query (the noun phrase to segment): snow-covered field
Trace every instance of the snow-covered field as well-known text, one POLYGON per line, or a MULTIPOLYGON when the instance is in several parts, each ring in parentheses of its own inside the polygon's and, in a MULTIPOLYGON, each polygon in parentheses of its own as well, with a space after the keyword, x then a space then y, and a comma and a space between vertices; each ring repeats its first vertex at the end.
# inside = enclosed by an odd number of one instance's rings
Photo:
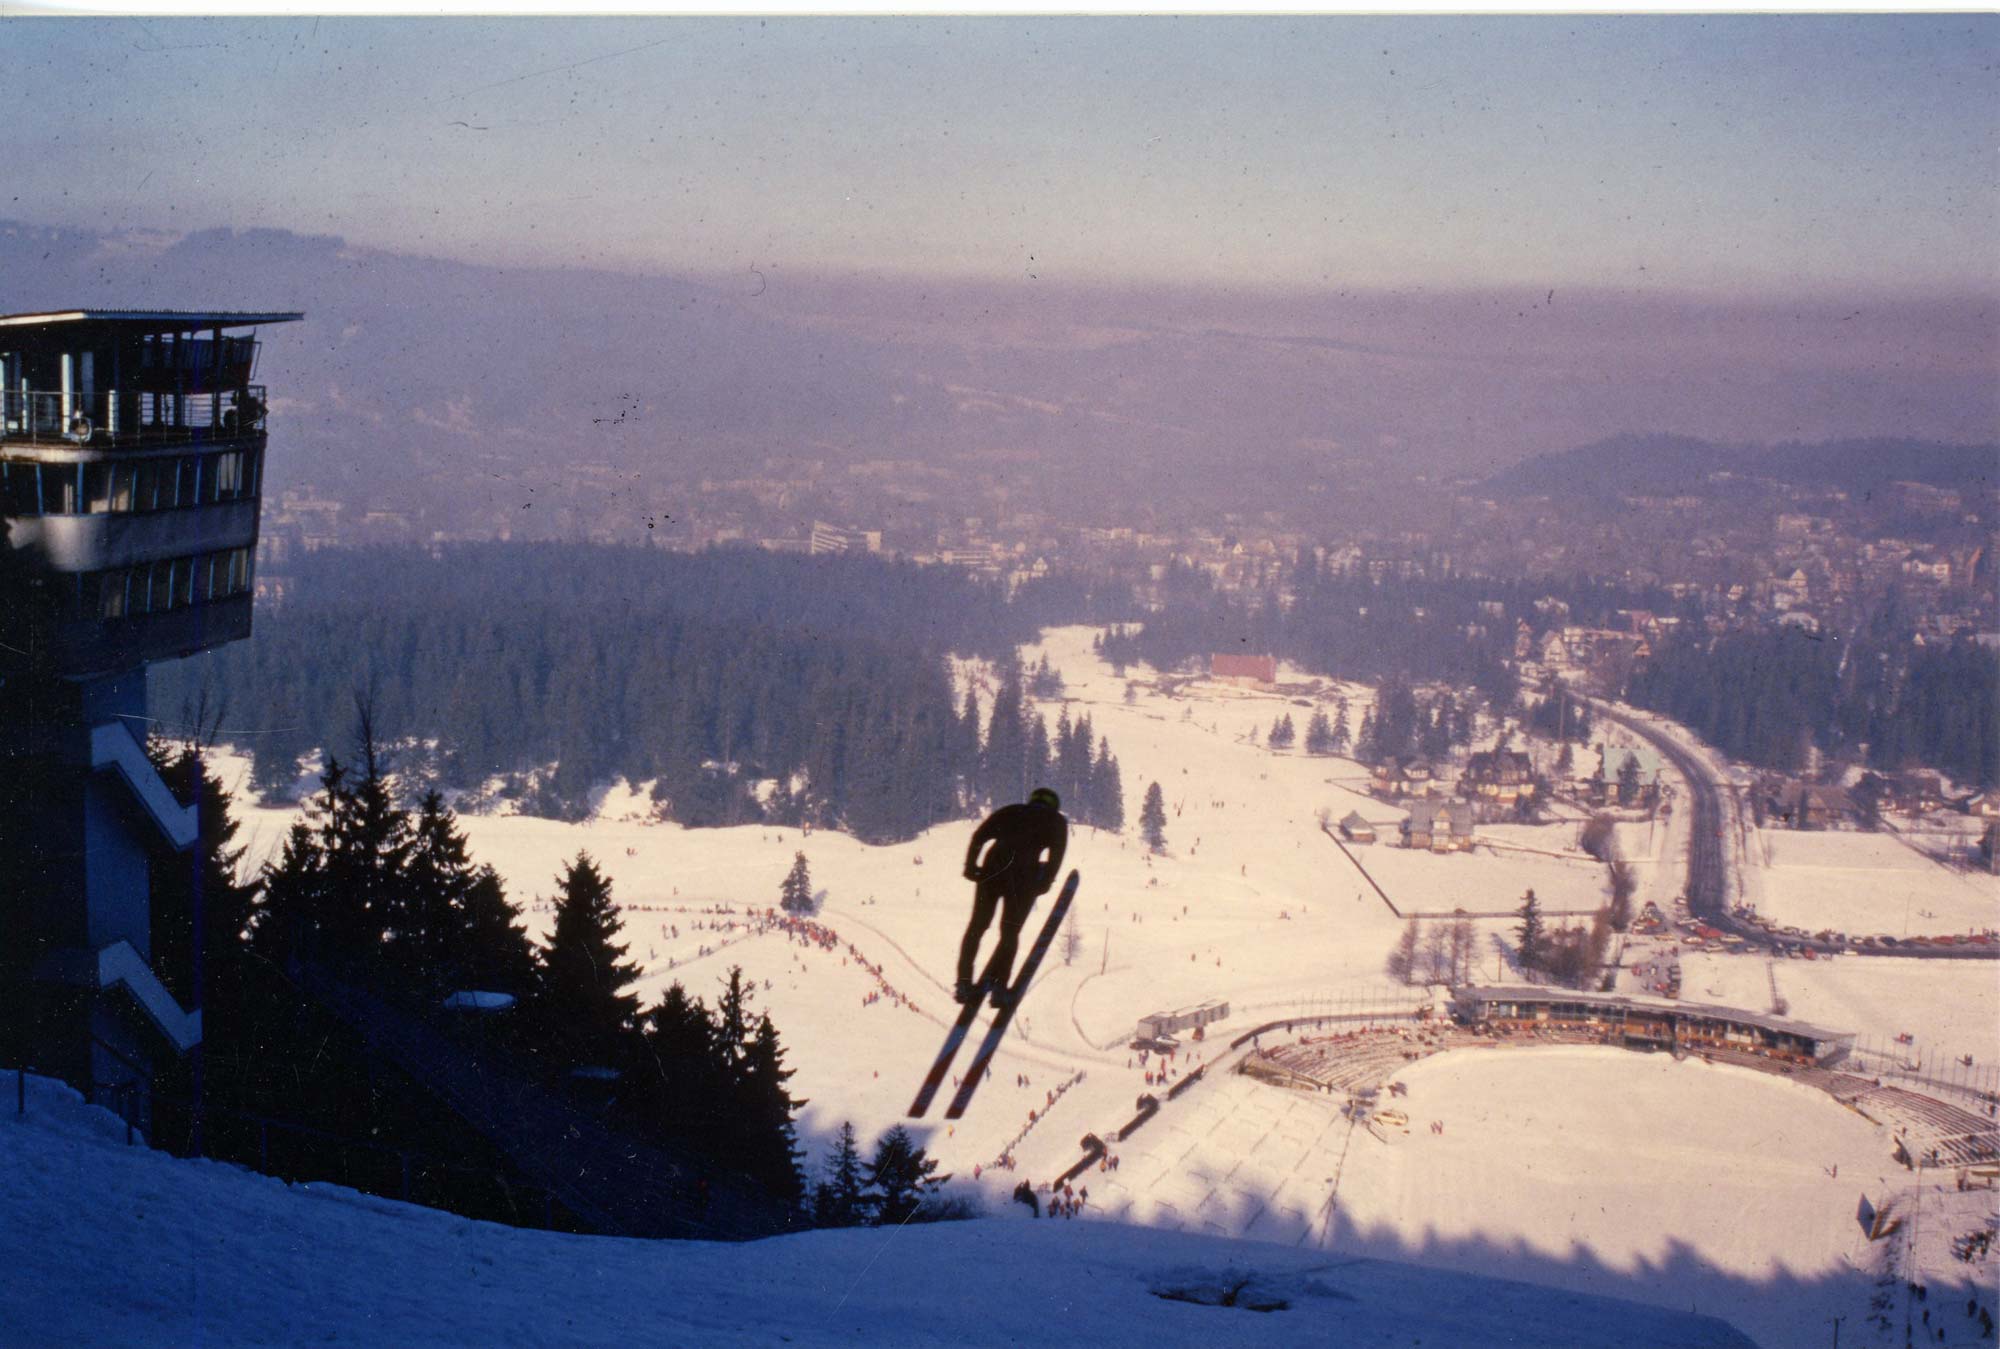
POLYGON ((579 1237, 501 1227, 320 1185, 291 1186, 216 1162, 180 1161, 125 1144, 117 1121, 60 1086, 33 1078, 26 1117, 0 1116, 0 1340, 12 1348, 215 1345, 521 1346, 760 1345, 1239 1344, 1631 1345, 1746 1346, 1735 1329, 1704 1316, 1323 1252, 1094 1223, 1029 1221, 1023 1209, 982 1222, 812 1233, 740 1245, 579 1237), (1285 1304, 1262 1312, 1175 1300, 1217 1296, 1234 1288, 1240 1303, 1285 1304))
POLYGON ((1969 1052, 1982 1065, 2000 1058, 2000 965, 1990 961, 1926 960, 1845 955, 1827 961, 1769 960, 1763 955, 1683 953, 1684 998, 1767 1011, 1773 978, 1793 1017, 1822 1027, 1857 1031, 1886 1041, 1905 1033, 1927 1050, 1953 1058, 1969 1052))
POLYGON ((1830 831, 1763 830, 1754 831, 1751 840, 1751 895, 1761 913, 1779 923, 1816 931, 1828 928, 1853 934, 1930 935, 2000 929, 2000 877, 1990 873, 1962 872, 1933 861, 1891 834, 1830 831))
MULTIPOLYGON (((1588 908, 1604 901, 1604 868, 1575 856, 1576 823, 1494 828, 1507 849, 1438 857, 1394 848, 1395 808, 1367 797, 1359 765, 1250 744, 1283 712, 1302 730, 1312 711, 1280 696, 1199 684, 1167 697, 1136 668, 1137 696, 1092 654, 1090 629, 1065 629, 1023 654, 1032 663, 1045 652, 1065 678, 1072 717, 1086 710, 1123 765, 1127 818, 1135 822, 1148 782, 1160 781, 1168 805, 1167 856, 1148 858, 1136 835, 1074 829, 1068 864, 1082 869, 1081 950, 1067 965, 1057 944, 969 1115, 951 1126, 933 1116, 918 1133, 947 1169, 1000 1210, 1018 1179, 1045 1181, 1077 1159, 1077 1138, 1122 1124, 1146 1083, 1126 1044, 1140 1015, 1220 997, 1234 1014, 1195 1054, 1211 1061, 1231 1032, 1325 997, 1375 988, 1402 926, 1316 823, 1358 808, 1386 840, 1354 853, 1404 909, 1510 911, 1531 886, 1549 909, 1588 908), (990 1169, 1007 1152, 1018 1169, 990 1169)), ((1834 1258, 1817 1216, 1830 1198, 1797 1166, 1761 1166, 1774 1138, 1797 1126, 1846 1173, 1887 1149, 1829 1103, 1770 1094, 1782 1085, 1741 1073, 1660 1077, 1671 1066, 1614 1053, 1533 1066, 1530 1054, 1465 1065, 1461 1053, 1411 1072, 1469 1126, 1478 1094, 1491 1098, 1485 1148, 1460 1131, 1385 1148, 1365 1138, 1340 1165, 1347 1129, 1313 1102, 1225 1077, 1195 1087, 1125 1149, 1119 1182, 1128 1219, 1287 1242, 1308 1234, 1338 1172, 1343 1200, 1368 1241, 1449 1254, 1474 1235, 1514 1254, 1497 1267, 1579 1288, 1571 1275, 1600 1268, 1653 1280, 1631 1293, 1676 1306, 1655 1266, 1715 1265, 1716 1310, 1748 1326, 1774 1266, 1811 1278, 1834 1258), (1232 1207, 1217 1221, 1186 1188, 1191 1173, 1260 1175, 1293 1159, 1266 1218, 1232 1207), (1564 1102, 1564 1129, 1544 1137, 1517 1112, 1537 1102, 1564 1102), (1714 1135, 1681 1127, 1690 1114, 1734 1122, 1714 1135), (1536 1170, 1516 1166, 1510 1147, 1534 1154, 1536 1170)), ((561 865, 586 848, 611 877, 648 1000, 674 981, 711 998, 731 964, 743 965, 785 1043, 812 1165, 844 1119, 867 1141, 900 1119, 954 1009, 946 993, 970 895, 959 871, 970 824, 957 822, 904 845, 868 848, 843 835, 756 827, 693 831, 647 819, 643 798, 621 788, 590 823, 574 825, 514 816, 463 818, 475 857, 497 866, 518 902, 549 896, 561 865), (796 851, 804 851, 842 949, 829 952, 751 930, 744 910, 770 908, 796 851)), ((1779 972, 1795 1016, 1884 1036, 1921 1024, 1985 1057, 2000 1052, 1991 965, 1950 962, 1909 975, 1879 961, 1789 962, 1779 972)), ((1671 901, 1686 848, 1684 820, 1621 826, 1620 845, 1641 871, 1641 896, 1671 901)), ((1768 1007, 1764 961, 1722 958, 1732 997, 1704 993, 1705 966, 1689 969, 1686 997, 1768 1007)), ((293 812, 248 807, 241 760, 222 759, 255 859, 277 846, 293 812)), ((1500 972, 1507 918, 1481 922, 1480 971, 1500 972)), ((1773 1334, 1769 1342, 1819 1343, 1826 1327, 1815 1319, 1811 1334, 1773 1334)), ((1352 688, 1350 718, 1358 725, 1368 693, 1352 688)))

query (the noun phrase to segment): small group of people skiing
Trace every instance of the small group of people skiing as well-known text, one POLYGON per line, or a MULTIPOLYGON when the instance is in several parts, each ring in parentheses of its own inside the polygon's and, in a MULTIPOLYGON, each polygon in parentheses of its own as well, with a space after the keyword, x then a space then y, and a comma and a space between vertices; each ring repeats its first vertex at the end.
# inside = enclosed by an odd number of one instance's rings
POLYGON ((991 814, 971 836, 963 874, 976 885, 970 920, 959 951, 954 996, 961 1005, 974 1003, 985 990, 995 1008, 1005 1008, 1014 996, 1012 973, 1021 931, 1038 898, 1050 889, 1059 873, 1067 845, 1067 823, 1056 791, 1038 786, 1025 803, 1005 805, 991 814), (974 980, 973 967, 980 942, 998 910, 1000 935, 982 981, 974 980))

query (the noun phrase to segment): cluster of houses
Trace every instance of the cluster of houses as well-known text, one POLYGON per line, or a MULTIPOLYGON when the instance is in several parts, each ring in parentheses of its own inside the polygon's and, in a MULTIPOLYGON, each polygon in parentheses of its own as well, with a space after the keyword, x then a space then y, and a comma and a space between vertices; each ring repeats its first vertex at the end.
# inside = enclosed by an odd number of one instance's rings
MULTIPOLYGON (((1757 784, 1758 801, 1766 818, 1782 826, 1804 829, 1847 827, 1861 821, 1863 810, 1857 788, 1769 776, 1757 784)), ((1946 791, 1942 778, 1934 771, 1920 770, 1879 777, 1875 805, 1878 810, 1913 816, 1945 812, 1966 814, 1985 821, 2000 821, 2000 787, 1955 798, 1946 791)))
MULTIPOLYGON (((1371 769, 1370 794, 1406 812, 1398 828, 1401 846, 1437 852, 1463 851, 1474 845, 1478 822, 1513 819, 1521 804, 1543 790, 1530 755, 1523 751, 1500 748, 1473 753, 1454 783, 1448 784, 1430 764, 1417 758, 1385 761, 1371 769)), ((1651 748, 1599 745, 1596 769, 1568 784, 1575 795, 1591 803, 1650 806, 1658 795, 1661 760, 1651 748)), ((1344 841, 1370 845, 1378 840, 1378 827, 1356 810, 1337 822, 1344 841)))

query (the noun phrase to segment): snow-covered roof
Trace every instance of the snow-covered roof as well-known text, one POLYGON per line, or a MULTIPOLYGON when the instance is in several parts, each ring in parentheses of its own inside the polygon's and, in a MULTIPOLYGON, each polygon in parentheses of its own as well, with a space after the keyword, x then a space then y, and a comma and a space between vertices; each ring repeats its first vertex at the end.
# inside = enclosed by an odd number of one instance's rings
POLYGON ((457 1010, 488 1011, 506 1010, 513 1007, 517 1001, 514 995, 502 992, 470 990, 460 990, 452 993, 444 999, 443 1004, 446 1008, 457 1010))
POLYGON ((1656 781, 1662 765, 1659 754, 1649 746, 1636 747, 1604 746, 1601 750, 1599 779, 1606 783, 1616 783, 1628 759, 1637 763, 1640 784, 1649 785, 1656 781))

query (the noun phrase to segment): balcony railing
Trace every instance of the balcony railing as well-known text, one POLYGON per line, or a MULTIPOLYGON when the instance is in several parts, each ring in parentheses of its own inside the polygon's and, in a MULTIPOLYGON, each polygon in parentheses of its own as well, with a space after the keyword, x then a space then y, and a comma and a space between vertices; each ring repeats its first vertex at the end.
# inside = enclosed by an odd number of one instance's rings
POLYGON ((23 390, 0 390, 0 440, 97 448, 120 446, 163 445, 225 439, 264 431, 267 409, 263 385, 242 385, 227 391, 187 394, 160 393, 129 389, 87 393, 23 390))

